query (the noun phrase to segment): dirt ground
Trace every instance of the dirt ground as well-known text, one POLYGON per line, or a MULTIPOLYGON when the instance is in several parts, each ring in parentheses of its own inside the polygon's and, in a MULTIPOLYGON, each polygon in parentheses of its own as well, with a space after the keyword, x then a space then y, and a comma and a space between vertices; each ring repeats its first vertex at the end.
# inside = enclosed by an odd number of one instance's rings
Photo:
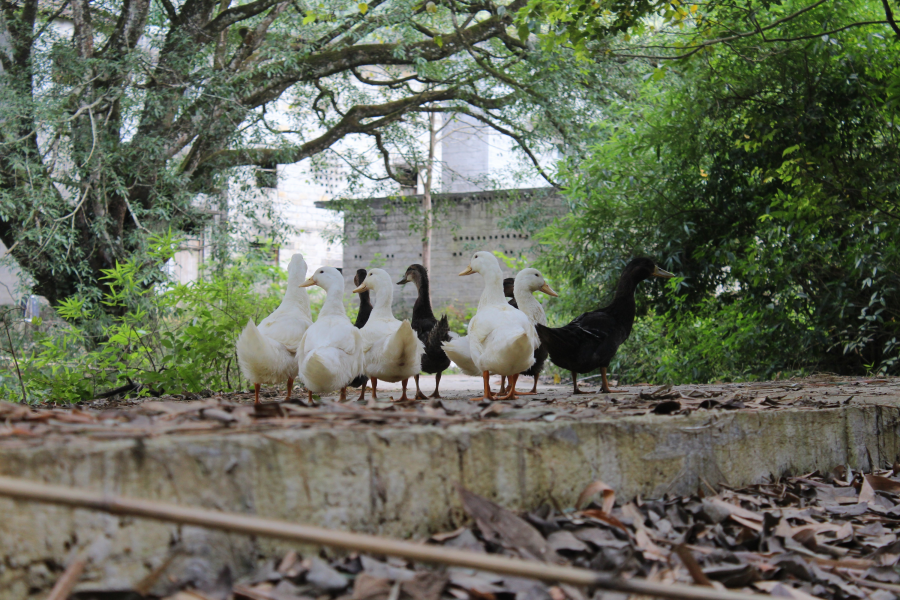
MULTIPOLYGON (((463 375, 451 375, 441 378, 442 399, 401 402, 391 401, 399 397, 400 384, 379 383, 377 400, 372 401, 369 390, 363 403, 358 401, 359 391, 349 390, 347 402, 340 403, 336 394, 323 396, 308 405, 306 394, 296 389, 290 402, 283 402, 284 389, 269 387, 262 391, 263 404, 254 407, 252 392, 244 392, 116 400, 98 400, 68 407, 39 406, 33 407, 0 402, 0 446, 39 444, 44 436, 83 436, 100 439, 205 432, 230 432, 320 426, 395 427, 413 424, 439 426, 464 422, 497 421, 575 420, 600 417, 636 416, 644 414, 677 415, 703 411, 774 411, 790 409, 813 410, 857 404, 900 405, 900 379, 849 378, 824 375, 795 380, 672 386, 620 386, 621 393, 599 394, 598 379, 581 384, 584 395, 573 395, 571 383, 539 383, 538 393, 510 401, 483 402, 470 400, 480 395, 481 380, 463 375)), ((434 376, 421 376, 421 385, 426 396, 434 390, 434 376)), ((518 386, 519 391, 530 389, 532 379, 523 377, 518 386)), ((499 376, 491 379, 495 392, 499 386, 499 376)))

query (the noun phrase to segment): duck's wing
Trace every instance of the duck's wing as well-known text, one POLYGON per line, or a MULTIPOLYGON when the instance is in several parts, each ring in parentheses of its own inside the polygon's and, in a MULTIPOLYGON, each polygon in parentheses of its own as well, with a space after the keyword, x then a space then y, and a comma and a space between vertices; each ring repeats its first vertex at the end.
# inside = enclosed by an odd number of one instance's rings
POLYGON ((450 361, 442 347, 443 342, 447 342, 451 340, 449 324, 447 316, 443 315, 441 319, 437 321, 430 331, 426 332, 424 339, 420 336, 424 344, 424 353, 422 359, 422 370, 428 373, 435 373, 444 370, 449 367, 450 361))
POLYGON ((418 318, 414 317, 411 321, 411 325, 418 337, 427 347, 428 343, 428 339, 431 333, 438 325, 439 321, 433 317, 424 317, 418 318))
POLYGON ((601 311, 593 311, 580 316, 568 324, 558 328, 552 328, 539 324, 535 326, 542 345, 547 351, 552 361, 560 367, 581 372, 597 368, 588 364, 593 362, 592 358, 596 350, 607 342, 615 326, 615 320, 609 315, 601 311))

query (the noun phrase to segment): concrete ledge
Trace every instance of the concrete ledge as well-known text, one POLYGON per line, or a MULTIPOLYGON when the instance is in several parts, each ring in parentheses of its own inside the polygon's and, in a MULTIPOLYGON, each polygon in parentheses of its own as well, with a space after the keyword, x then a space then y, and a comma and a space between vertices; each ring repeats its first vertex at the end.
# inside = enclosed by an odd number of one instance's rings
MULTIPOLYGON (((446 427, 371 428, 284 430, 263 434, 210 434, 121 441, 51 443, 28 449, 0 448, 0 474, 139 497, 401 537, 420 536, 456 526, 465 519, 454 489, 457 482, 512 509, 530 509, 551 498, 562 506, 572 506, 583 487, 599 478, 617 490, 618 499, 692 493, 703 483, 740 486, 787 473, 801 473, 846 464, 856 469, 892 463, 900 452, 900 409, 893 406, 858 405, 833 409, 748 412, 698 411, 688 416, 645 416, 572 421, 465 424, 446 427)), ((188 551, 168 572, 177 579, 209 579, 226 563, 238 575, 248 572, 258 559, 285 551, 283 544, 145 521, 0 499, 0 600, 43 596, 72 552, 86 550, 93 560, 81 589, 130 588, 167 557, 177 544, 188 551)))

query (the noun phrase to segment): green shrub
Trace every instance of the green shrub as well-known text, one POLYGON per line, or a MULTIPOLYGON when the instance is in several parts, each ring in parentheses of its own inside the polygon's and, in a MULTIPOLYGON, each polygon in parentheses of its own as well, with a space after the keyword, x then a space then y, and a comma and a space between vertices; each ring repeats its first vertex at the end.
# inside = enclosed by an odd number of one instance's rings
MULTIPOLYGON (((52 323, 33 322, 19 340, 19 365, 29 402, 75 402, 88 400, 126 385, 125 392, 136 395, 203 392, 207 390, 230 391, 247 388, 236 364, 235 341, 249 318, 257 323, 280 304, 287 274, 279 268, 265 264, 263 257, 250 255, 205 271, 199 280, 186 284, 140 280, 138 266, 131 262, 119 263, 115 268, 104 271, 105 293, 101 301, 108 310, 102 311, 87 298, 72 296, 55 307, 59 320, 52 323)), ((13 363, 7 362, 0 389, 3 398, 21 399, 22 391, 13 363)), ((153 239, 154 250, 151 254, 160 269, 173 255, 178 242, 166 235, 153 239)))

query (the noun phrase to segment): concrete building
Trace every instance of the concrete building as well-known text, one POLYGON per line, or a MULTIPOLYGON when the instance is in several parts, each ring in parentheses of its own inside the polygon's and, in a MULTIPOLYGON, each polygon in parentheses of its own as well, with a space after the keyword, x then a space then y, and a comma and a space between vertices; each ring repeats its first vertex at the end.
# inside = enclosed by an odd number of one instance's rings
MULTIPOLYGON (((432 241, 431 296, 435 311, 453 307, 459 309, 476 304, 483 289, 480 277, 460 278, 457 274, 465 269, 473 252, 480 250, 497 251, 521 264, 526 264, 535 258, 538 249, 531 233, 565 211, 565 204, 555 188, 533 188, 529 189, 473 192, 434 195, 435 226, 432 241), (511 217, 527 213, 535 215, 529 222, 529 230, 510 228, 511 217)), ((409 214, 400 209, 396 198, 374 198, 369 201, 371 223, 377 231, 377 239, 361 239, 360 233, 363 226, 347 218, 344 225, 344 277, 348 293, 353 289, 352 278, 357 268, 384 268, 396 282, 410 264, 421 262, 422 241, 409 214)), ((397 316, 409 314, 416 297, 415 285, 407 285, 401 290, 395 290, 394 309, 397 316)), ((513 274, 515 268, 504 265, 500 260, 507 277, 513 274)), ((328 202, 319 202, 317 206, 327 208, 328 202)))

